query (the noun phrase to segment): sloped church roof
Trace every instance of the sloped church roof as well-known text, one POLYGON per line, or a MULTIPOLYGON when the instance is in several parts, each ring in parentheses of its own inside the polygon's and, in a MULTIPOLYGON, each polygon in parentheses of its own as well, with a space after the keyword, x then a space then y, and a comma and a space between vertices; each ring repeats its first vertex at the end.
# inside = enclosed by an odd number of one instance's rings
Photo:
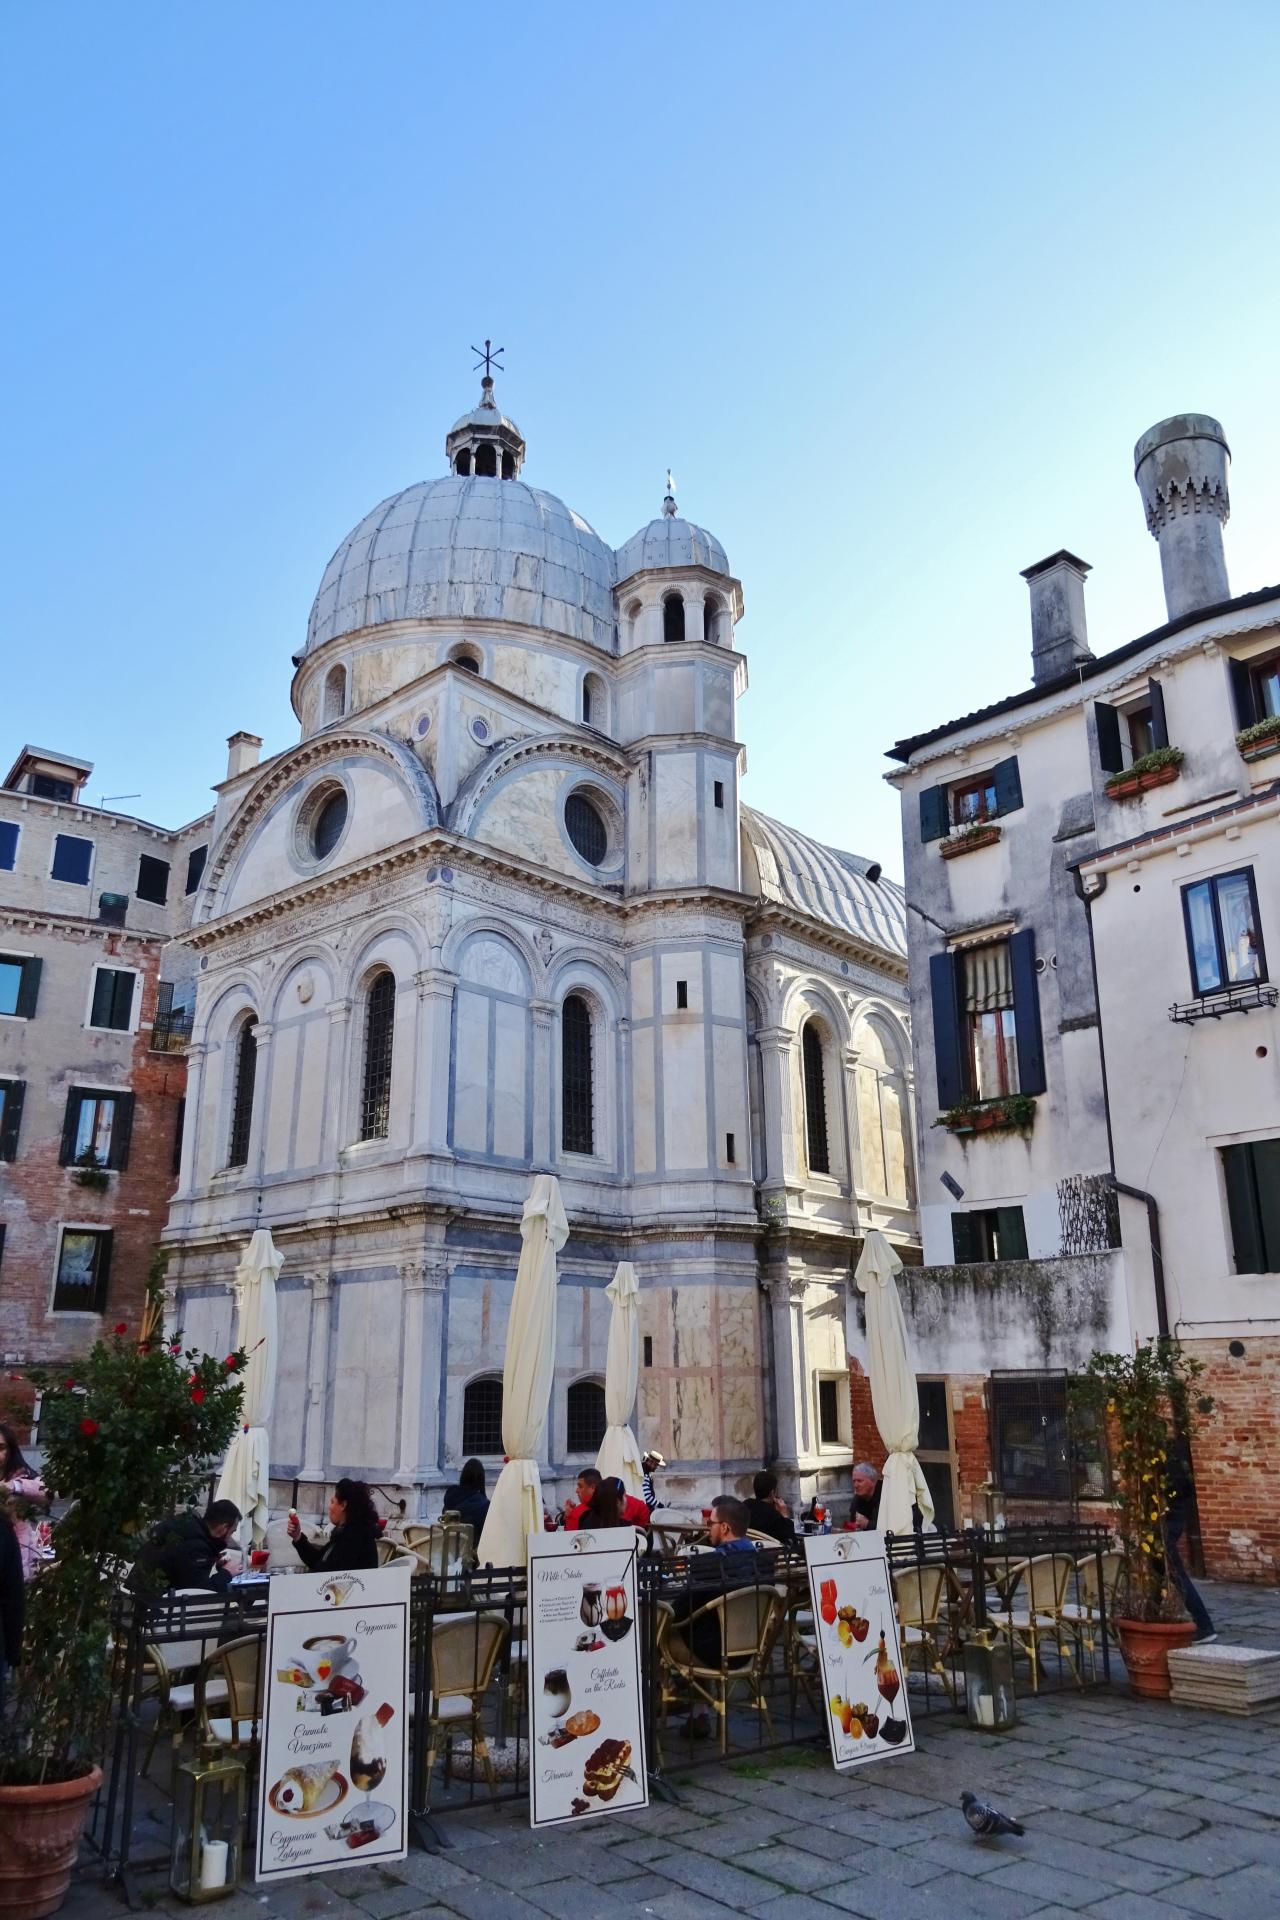
POLYGON ((745 855, 743 882, 745 890, 758 892, 761 899, 789 908, 906 961, 905 895, 899 884, 884 877, 870 878, 874 863, 856 855, 827 846, 743 804, 741 811, 745 855))

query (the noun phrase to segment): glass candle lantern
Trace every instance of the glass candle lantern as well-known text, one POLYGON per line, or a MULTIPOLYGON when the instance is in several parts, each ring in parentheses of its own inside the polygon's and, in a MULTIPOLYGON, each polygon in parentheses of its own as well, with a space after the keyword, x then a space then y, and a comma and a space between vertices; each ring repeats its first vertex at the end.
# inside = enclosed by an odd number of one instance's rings
POLYGON ((239 1877, 241 1837, 244 1823, 246 1792, 246 1769, 243 1760, 218 1748, 204 1748, 177 1768, 174 1786, 170 1873, 171 1889, 189 1903, 201 1903, 221 1898, 235 1890, 239 1877))
POLYGON ((965 1639, 964 1662, 967 1718, 970 1726, 989 1731, 1005 1731, 1017 1724, 1011 1649, 1007 1640, 992 1633, 974 1632, 965 1639))

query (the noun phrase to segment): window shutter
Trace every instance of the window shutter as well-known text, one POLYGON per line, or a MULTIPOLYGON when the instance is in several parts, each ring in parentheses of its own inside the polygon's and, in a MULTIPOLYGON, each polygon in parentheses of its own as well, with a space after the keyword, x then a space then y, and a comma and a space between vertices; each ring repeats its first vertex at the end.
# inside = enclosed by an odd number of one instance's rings
POLYGON ((1243 729, 1253 724, 1263 716, 1259 715, 1253 680, 1247 662, 1229 658, 1228 667, 1238 729, 1243 729))
POLYGON ((1001 1260, 1016 1260, 1025 1261, 1028 1257, 1028 1252, 1023 1211, 1022 1206, 1003 1206, 996 1209, 997 1256, 1001 1260))
POLYGON ((29 958, 24 961, 22 975, 17 998, 16 1010, 17 1016, 29 1019, 35 1017, 43 961, 39 958, 29 958))
POLYGON ((95 972, 90 1023, 93 1027, 105 1028, 112 1024, 111 1018, 114 989, 114 976, 111 970, 99 967, 95 972))
POLYGON ((1169 740, 1163 687, 1159 680, 1153 677, 1148 679, 1148 689, 1151 707, 1153 747, 1157 749, 1167 747, 1169 740))
POLYGON ((1248 1144, 1221 1149, 1236 1272, 1244 1274, 1256 1274, 1265 1271, 1255 1194, 1252 1156, 1248 1144))
POLYGON ((10 1081, 4 1085, 2 1114, 0 1114, 0 1161, 11 1162, 16 1158, 17 1143, 25 1094, 25 1081, 10 1081))
POLYGON ((1046 1090, 1046 1080, 1035 957, 1035 937, 1033 929, 1026 929, 1011 935, 1009 943, 1014 1003, 1020 1093, 1038 1095, 1046 1090))
POLYGON ((966 1070, 960 997, 960 955, 943 952, 930 957, 930 977, 934 1033, 934 1046, 939 1105, 945 1110, 962 1102, 967 1094, 968 1076, 966 1070))
POLYGON ((112 1006, 112 1025, 118 1030, 127 1031, 131 1024, 134 993, 137 982, 136 976, 130 972, 119 971, 115 973, 112 1006))
POLYGON ((139 899, 158 905, 166 905, 170 863, 155 856, 143 854, 139 858, 138 876, 136 890, 139 899))
POLYGON ((73 1087, 68 1092, 60 1152, 60 1164, 64 1166, 72 1165, 74 1157, 75 1141, 83 1095, 81 1089, 73 1087))
POLYGON ((93 1310, 100 1313, 105 1310, 113 1248, 113 1231, 105 1230, 99 1237, 95 1267, 95 1282, 93 1310))
POLYGON ((921 840, 926 843, 945 837, 949 832, 948 799, 945 787, 937 786, 920 790, 920 820, 921 840))
POLYGON ((115 1170, 124 1170, 128 1163, 134 1107, 134 1096, 131 1092, 119 1095, 115 1101, 110 1150, 108 1165, 115 1170))
POLYGON ((1106 703, 1095 700, 1094 711, 1097 734, 1099 767, 1103 773, 1119 773, 1124 767, 1119 716, 1117 709, 1106 703))
POLYGON ((171 1173, 175 1179, 180 1175, 185 1117, 185 1097, 180 1097, 176 1106, 171 1168, 171 1173))
POLYGON ((188 858, 185 891, 188 895, 194 892, 200 884, 206 863, 208 850, 207 846, 201 846, 192 850, 188 858))
POLYGON ((968 1212, 954 1212, 951 1217, 954 1257, 956 1265, 970 1263, 979 1259, 974 1218, 968 1212))
POLYGON ((992 776, 995 788, 997 814, 1002 816, 1022 808, 1023 800, 1018 763, 1016 756, 996 764, 992 776))

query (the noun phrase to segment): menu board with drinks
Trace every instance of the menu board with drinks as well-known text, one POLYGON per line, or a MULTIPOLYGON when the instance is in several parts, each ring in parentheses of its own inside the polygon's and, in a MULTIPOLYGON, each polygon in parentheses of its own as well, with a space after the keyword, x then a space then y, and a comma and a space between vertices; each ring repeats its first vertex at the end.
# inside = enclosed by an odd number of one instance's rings
POLYGON ((637 1535, 634 1528, 530 1534, 529 1582, 530 1818, 534 1829, 647 1806, 648 1800, 636 1593, 637 1535))
POLYGON ((263 1666, 262 1791, 256 1877, 265 1881, 336 1867, 400 1859, 407 1855, 407 1666, 411 1569, 400 1566, 355 1572, 313 1573, 271 1579, 263 1666))
POLYGON ((840 1771, 914 1749, 914 1744, 890 1573, 881 1531, 811 1535, 805 1540, 820 1682, 835 1768, 840 1771))

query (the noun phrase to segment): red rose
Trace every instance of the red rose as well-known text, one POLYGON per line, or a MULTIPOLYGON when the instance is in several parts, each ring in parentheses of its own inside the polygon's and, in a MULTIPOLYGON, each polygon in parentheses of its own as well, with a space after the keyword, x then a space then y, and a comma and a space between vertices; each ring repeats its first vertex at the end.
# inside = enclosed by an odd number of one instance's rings
POLYGON ((202 1403, 205 1397, 205 1393, 203 1389, 199 1387, 194 1387, 191 1393, 190 1397, 193 1403, 198 1404, 202 1403))
POLYGON ((118 1336, 127 1333, 127 1323, 117 1323, 113 1329, 114 1334, 118 1336))
POLYGON ((80 1423, 80 1431, 83 1435, 91 1437, 99 1431, 98 1423, 94 1420, 86 1417, 80 1423))
POLYGON ((64 1386, 65 1390, 70 1391, 74 1390, 76 1384, 73 1378, 69 1378, 64 1381, 64 1386))
POLYGON ((224 1366, 229 1373, 238 1370, 239 1362, 237 1355, 231 1354, 224 1359, 224 1366))

